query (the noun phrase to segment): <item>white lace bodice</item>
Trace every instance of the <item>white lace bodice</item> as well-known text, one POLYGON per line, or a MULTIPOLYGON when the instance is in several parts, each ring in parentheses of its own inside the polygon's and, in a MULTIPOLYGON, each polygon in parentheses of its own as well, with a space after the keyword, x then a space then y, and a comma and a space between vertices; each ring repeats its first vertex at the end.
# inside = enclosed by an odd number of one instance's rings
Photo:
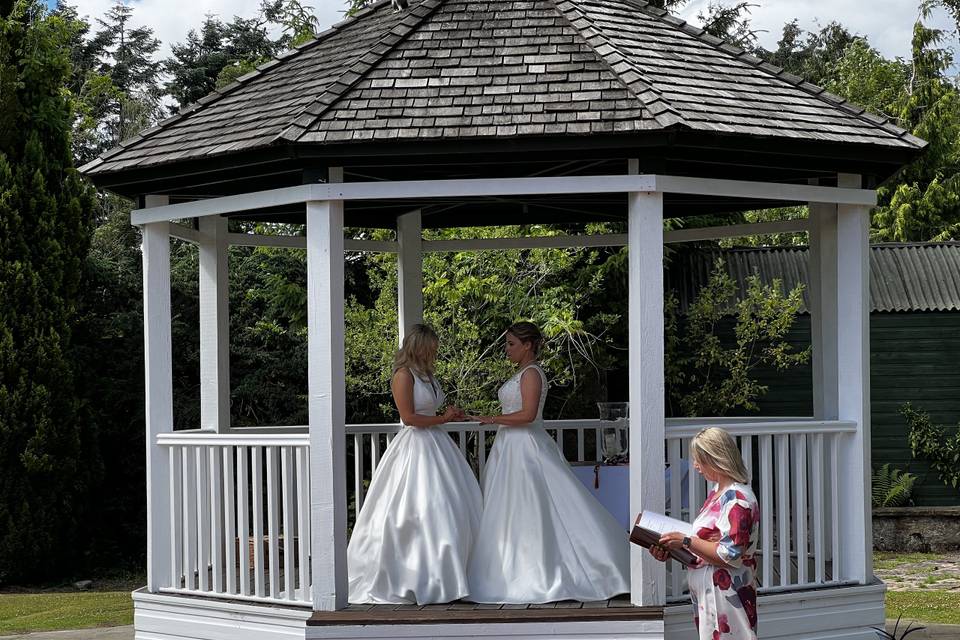
POLYGON ((531 368, 536 370, 540 376, 542 384, 537 415, 532 424, 543 424, 543 410, 548 388, 548 384, 546 376, 542 369, 536 364, 530 364, 520 370, 504 383, 498 391, 498 398, 501 404, 501 413, 508 414, 522 410, 521 379, 524 372, 531 368))
POLYGON ((431 377, 425 380, 420 377, 416 372, 411 371, 414 381, 413 395, 414 407, 414 412, 419 415, 424 415, 435 416, 439 407, 445 402, 445 395, 435 378, 431 377))

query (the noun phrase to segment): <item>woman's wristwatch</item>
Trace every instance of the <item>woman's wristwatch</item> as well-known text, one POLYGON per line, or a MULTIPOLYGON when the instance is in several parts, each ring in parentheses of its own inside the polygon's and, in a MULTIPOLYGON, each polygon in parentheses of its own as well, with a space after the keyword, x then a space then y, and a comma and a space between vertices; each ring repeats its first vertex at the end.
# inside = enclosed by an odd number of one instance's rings
POLYGON ((682 547, 689 550, 691 543, 691 539, 689 536, 685 536, 682 540, 682 547))

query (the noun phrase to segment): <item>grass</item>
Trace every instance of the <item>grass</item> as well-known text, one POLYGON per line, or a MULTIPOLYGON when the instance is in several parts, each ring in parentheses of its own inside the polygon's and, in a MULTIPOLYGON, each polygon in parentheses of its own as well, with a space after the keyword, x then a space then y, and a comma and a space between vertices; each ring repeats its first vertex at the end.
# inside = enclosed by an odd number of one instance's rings
POLYGON ((901 565, 926 561, 935 561, 944 556, 932 553, 906 553, 884 552, 874 552, 874 568, 881 570, 890 570, 895 569, 901 565))
POLYGON ((7 634, 107 626, 127 625, 133 623, 133 604, 129 591, 88 592, 0 593, 0 634, 7 634))
POLYGON ((960 624, 960 592, 928 590, 926 591, 904 591, 898 592, 888 591, 886 595, 886 617, 893 620, 902 615, 904 621, 916 621, 920 623, 960 624))

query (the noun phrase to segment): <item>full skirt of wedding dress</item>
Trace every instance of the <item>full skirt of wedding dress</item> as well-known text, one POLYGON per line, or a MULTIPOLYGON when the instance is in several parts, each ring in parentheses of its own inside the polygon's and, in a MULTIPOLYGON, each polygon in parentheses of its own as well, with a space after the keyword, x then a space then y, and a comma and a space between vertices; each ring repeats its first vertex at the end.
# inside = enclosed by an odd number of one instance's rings
POLYGON ((463 456, 448 434, 441 429, 405 427, 399 432, 381 459, 371 483, 348 546, 349 603, 411 604, 443 603, 462 598, 468 594, 467 563, 479 524, 482 502, 479 486, 463 456))
POLYGON ((587 490, 574 475, 556 443, 539 424, 521 427, 500 427, 487 463, 484 481, 484 510, 469 567, 470 591, 469 600, 484 603, 543 603, 568 599, 582 601, 604 600, 629 591, 629 545, 626 531, 587 490))

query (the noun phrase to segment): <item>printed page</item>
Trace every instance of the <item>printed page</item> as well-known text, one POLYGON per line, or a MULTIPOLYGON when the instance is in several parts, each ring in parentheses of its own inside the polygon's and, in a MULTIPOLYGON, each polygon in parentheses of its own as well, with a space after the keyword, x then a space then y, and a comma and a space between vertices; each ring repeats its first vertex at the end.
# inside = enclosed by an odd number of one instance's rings
POLYGON ((655 532, 661 534, 674 531, 677 531, 686 536, 693 536, 693 528, 691 524, 651 511, 645 509, 641 514, 636 524, 641 527, 655 532))

